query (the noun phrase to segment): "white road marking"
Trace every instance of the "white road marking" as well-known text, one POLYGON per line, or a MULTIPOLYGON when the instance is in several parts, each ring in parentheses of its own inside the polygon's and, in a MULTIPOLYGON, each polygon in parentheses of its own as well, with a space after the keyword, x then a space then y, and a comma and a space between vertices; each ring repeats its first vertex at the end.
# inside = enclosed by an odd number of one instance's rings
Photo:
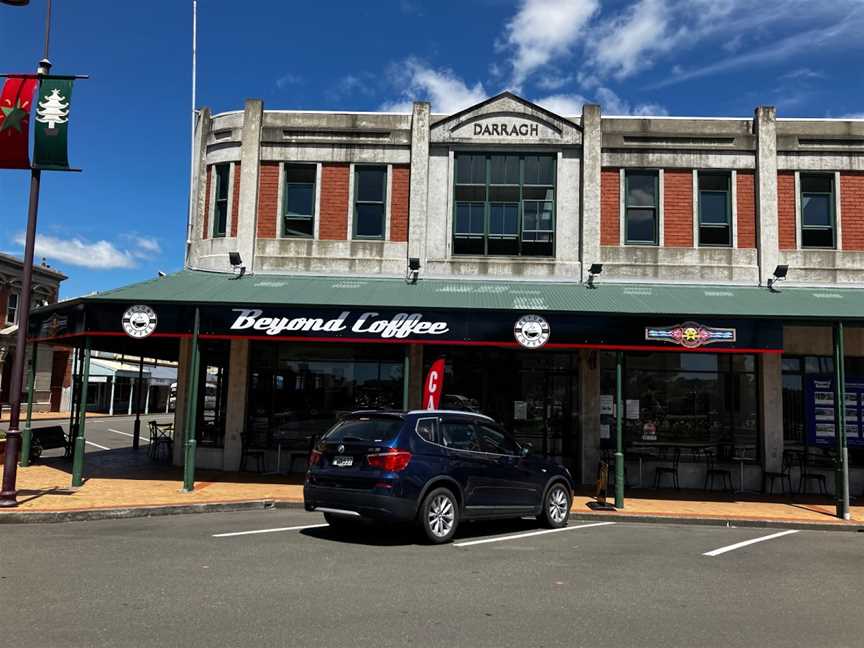
MULTIPOLYGON (((113 432, 122 435, 129 437, 133 437, 134 439, 134 434, 117 430, 111 428, 107 428, 107 431, 113 432)), ((141 442, 149 444, 149 439, 145 439, 143 435, 139 435, 140 440, 141 442)))
POLYGON ((572 530, 576 530, 585 528, 603 526, 615 524, 615 522, 600 522, 573 526, 569 526, 556 529, 550 529, 524 533, 500 537, 456 543, 452 546, 459 547, 463 547, 481 544, 519 539, 529 537, 572 530))
POLYGON ((112 450, 112 448, 111 448, 94 443, 88 440, 85 440, 85 444, 98 448, 102 450, 112 450))
POLYGON ((270 533, 289 531, 298 531, 308 529, 326 527, 330 525, 326 524, 303 525, 301 526, 286 527, 266 529, 246 531, 217 534, 211 536, 217 538, 270 533))
POLYGON ((797 530, 788 530, 737 543, 723 547, 705 553, 702 555, 712 557, 720 555, 746 546, 765 541, 796 533, 799 531, 797 530))

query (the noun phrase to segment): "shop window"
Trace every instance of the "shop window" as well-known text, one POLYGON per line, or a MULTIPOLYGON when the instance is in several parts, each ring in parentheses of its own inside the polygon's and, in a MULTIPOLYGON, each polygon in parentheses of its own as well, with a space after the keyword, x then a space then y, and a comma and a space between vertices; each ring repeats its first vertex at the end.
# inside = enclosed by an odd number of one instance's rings
POLYGON ((699 246, 731 246, 732 242, 731 227, 731 202, 730 193, 731 173, 699 172, 698 177, 699 194, 698 201, 699 227, 699 246))
POLYGON ((554 256, 555 171, 556 157, 547 155, 461 154, 456 156, 453 240, 454 254, 516 256, 554 256))
POLYGON ((358 166, 355 169, 354 198, 354 238, 365 239, 383 239, 385 235, 386 203, 386 191, 387 171, 386 167, 358 166))
POLYGON ((801 247, 806 248, 835 248, 835 212, 834 179, 833 174, 800 174, 801 232, 801 247))
POLYGON ((657 171, 625 171, 625 243, 640 245, 657 245, 659 232, 658 203, 659 183, 657 171))
POLYGON ((230 165, 226 163, 215 165, 215 182, 216 180, 213 223, 213 237, 224 237, 226 234, 228 211, 228 197, 229 187, 230 165))
POLYGON ((200 447, 223 447, 224 443, 226 408, 227 410, 227 395, 229 356, 227 343, 210 343, 200 346, 200 368, 197 411, 198 415, 198 422, 195 439, 200 447))
POLYGON ((7 298, 6 321, 7 324, 13 324, 17 323, 17 319, 19 306, 19 293, 9 293, 7 298))
POLYGON ((316 165, 285 165, 283 200, 283 237, 311 238, 314 236, 316 165))

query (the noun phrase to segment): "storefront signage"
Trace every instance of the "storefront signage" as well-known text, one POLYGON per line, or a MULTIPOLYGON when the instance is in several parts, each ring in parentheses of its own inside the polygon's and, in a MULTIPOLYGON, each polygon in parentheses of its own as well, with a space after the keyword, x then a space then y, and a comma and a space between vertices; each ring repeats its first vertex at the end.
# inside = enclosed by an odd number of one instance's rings
POLYGON ((539 137, 539 125, 526 123, 488 122, 486 123, 475 123, 473 126, 473 136, 518 137, 539 137))
POLYGON ((682 324, 666 327, 645 327, 645 337, 646 341, 665 342, 682 346, 686 348, 696 348, 719 342, 732 343, 736 342, 736 328, 716 328, 689 321, 682 324))
MULTIPOLYGON (((805 403, 807 434, 809 443, 816 445, 834 445, 836 429, 834 411, 834 382, 831 376, 811 376, 806 377, 805 390, 805 403)), ((864 380, 851 378, 845 382, 846 430, 848 446, 864 446, 864 384, 864 380)))
POLYGON ((530 314, 521 317, 517 320, 514 326, 514 336, 517 342, 522 346, 529 349, 536 349, 542 347, 548 340, 550 336, 550 328, 548 323, 542 316, 530 314))
POLYGON ((265 312, 261 309, 232 309, 237 315, 231 327, 232 331, 250 330, 263 332, 269 336, 276 336, 283 333, 300 332, 317 332, 336 333, 347 332, 377 336, 384 339, 404 339, 414 335, 442 335, 450 331, 447 321, 424 321, 421 313, 397 313, 391 318, 380 318, 378 312, 368 311, 356 315, 351 311, 343 311, 337 317, 330 319, 311 317, 261 317, 265 312))
POLYGON ((124 313, 121 320, 123 329, 127 335, 133 338, 140 339, 146 338, 153 333, 157 325, 157 317, 153 309, 145 305, 135 305, 128 308, 124 313))
POLYGON ((437 410, 439 407, 443 389, 445 369, 445 358, 438 358, 432 365, 424 383, 423 405, 425 409, 433 410, 437 410))

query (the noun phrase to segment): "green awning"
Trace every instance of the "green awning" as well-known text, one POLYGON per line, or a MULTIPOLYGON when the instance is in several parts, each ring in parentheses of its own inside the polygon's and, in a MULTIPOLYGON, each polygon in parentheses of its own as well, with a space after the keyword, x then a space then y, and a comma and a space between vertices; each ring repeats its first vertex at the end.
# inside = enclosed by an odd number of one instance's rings
POLYGON ((366 306, 427 309, 476 309, 635 315, 645 314, 690 317, 744 317, 825 320, 844 319, 864 319, 864 289, 784 287, 777 293, 761 287, 648 284, 629 284, 598 281, 595 290, 578 283, 473 279, 421 279, 413 286, 400 279, 283 275, 248 275, 237 279, 231 274, 186 270, 171 275, 81 298, 87 304, 96 302, 218 304, 245 306, 292 305, 317 306, 366 306))

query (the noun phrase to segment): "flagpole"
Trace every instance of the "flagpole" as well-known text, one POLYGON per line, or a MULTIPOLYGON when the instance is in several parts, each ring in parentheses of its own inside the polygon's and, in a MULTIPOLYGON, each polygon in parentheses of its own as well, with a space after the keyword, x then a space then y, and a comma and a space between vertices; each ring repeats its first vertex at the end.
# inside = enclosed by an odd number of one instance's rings
MULTIPOLYGON (((31 177, 27 227, 25 238, 25 248, 16 343, 10 387, 10 420, 6 436, 7 440, 2 485, 0 492, 0 507, 7 508, 18 506, 16 488, 18 457, 21 445, 20 414, 24 376, 25 355, 31 303, 33 262, 41 175, 41 169, 31 167, 31 177)), ((49 74, 51 64, 48 59, 50 38, 52 0, 47 0, 47 7, 43 56, 37 67, 37 76, 49 74)), ((32 390, 28 396, 32 403, 33 395, 32 390)), ((32 371, 36 371, 35 364, 32 371)))
POLYGON ((186 245, 184 265, 188 262, 192 233, 192 222, 195 191, 195 160, 196 156, 195 145, 195 133, 197 117, 196 102, 197 70, 197 0, 193 0, 192 4, 193 14, 192 43, 192 93, 190 147, 190 176, 189 199, 187 218, 186 245))

